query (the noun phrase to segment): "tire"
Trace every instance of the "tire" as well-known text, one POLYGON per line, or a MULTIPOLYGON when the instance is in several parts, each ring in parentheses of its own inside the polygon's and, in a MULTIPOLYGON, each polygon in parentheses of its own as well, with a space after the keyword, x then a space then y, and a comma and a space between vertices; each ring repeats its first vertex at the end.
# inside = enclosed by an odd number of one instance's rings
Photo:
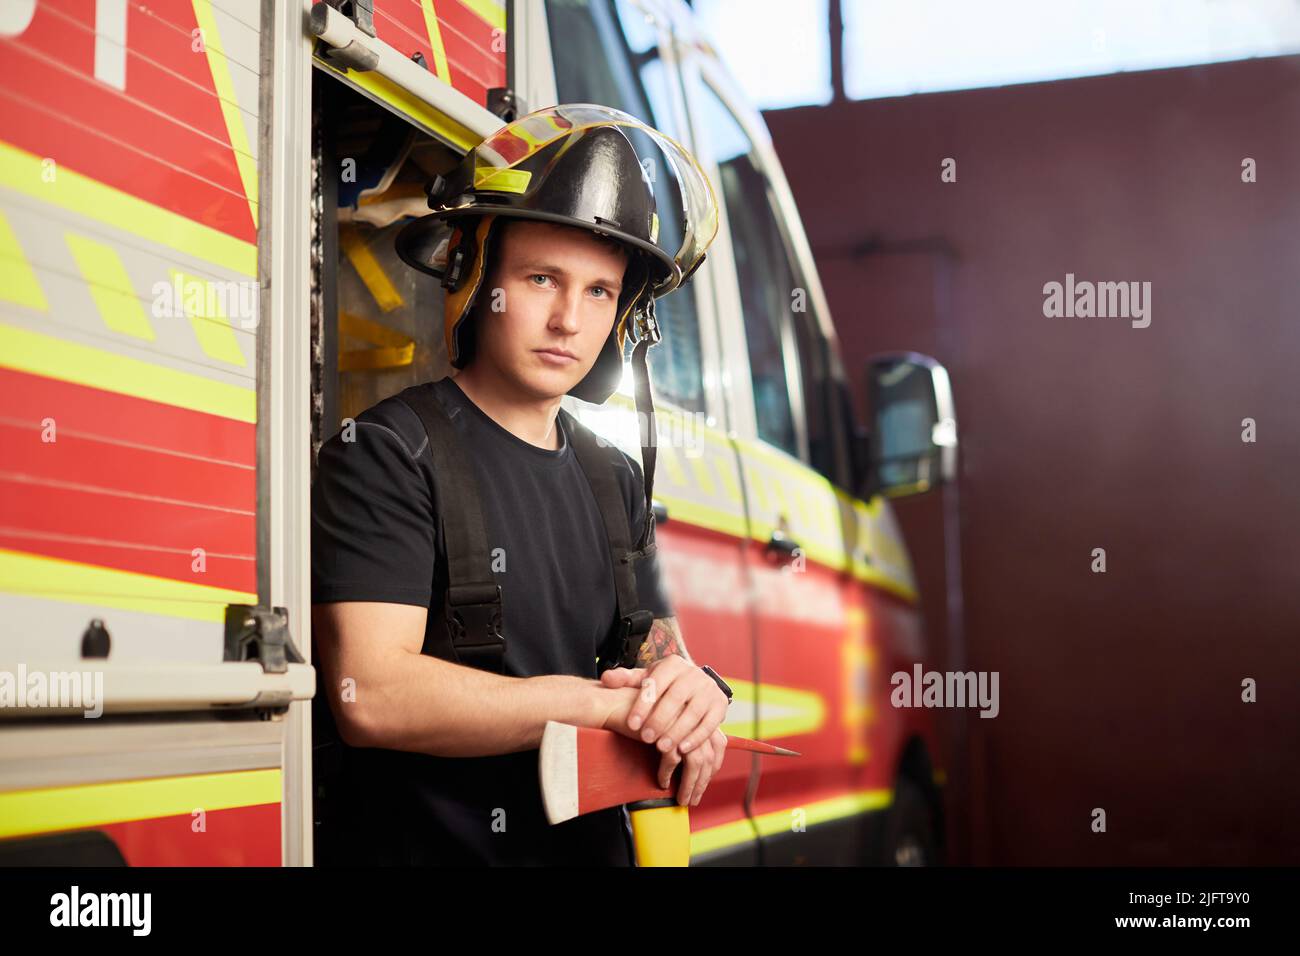
POLYGON ((908 777, 900 777, 896 786, 895 799, 886 821, 880 863, 886 866, 934 866, 938 861, 933 818, 929 802, 921 788, 908 777))

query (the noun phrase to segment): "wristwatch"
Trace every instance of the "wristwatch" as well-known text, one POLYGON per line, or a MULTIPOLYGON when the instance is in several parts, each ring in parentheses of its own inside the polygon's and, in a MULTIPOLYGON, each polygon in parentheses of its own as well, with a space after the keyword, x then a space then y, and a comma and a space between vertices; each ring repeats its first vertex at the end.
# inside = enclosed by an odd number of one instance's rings
POLYGON ((701 665, 701 669, 716 683, 726 696, 729 704, 733 698, 733 692, 730 686, 708 665, 701 665))

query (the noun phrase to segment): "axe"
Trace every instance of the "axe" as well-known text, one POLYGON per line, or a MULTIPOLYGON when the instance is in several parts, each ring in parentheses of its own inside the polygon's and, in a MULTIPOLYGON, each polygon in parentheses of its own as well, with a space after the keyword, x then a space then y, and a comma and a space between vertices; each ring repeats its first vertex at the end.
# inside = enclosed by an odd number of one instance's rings
MULTIPOLYGON (((544 808, 549 823, 553 825, 583 814, 629 803, 639 865, 685 865, 689 860, 689 838, 688 807, 676 805, 672 789, 659 787, 657 776, 663 754, 654 746, 608 730, 547 721, 539 750, 539 775, 544 808)), ((795 751, 741 737, 727 736, 727 748, 777 756, 799 756, 795 751)))

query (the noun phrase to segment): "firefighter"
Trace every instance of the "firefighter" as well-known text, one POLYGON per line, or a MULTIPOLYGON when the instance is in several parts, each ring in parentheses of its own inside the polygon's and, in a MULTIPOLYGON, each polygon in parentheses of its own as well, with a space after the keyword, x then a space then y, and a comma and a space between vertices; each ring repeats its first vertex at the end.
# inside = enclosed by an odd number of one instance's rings
POLYGON ((583 105, 555 107, 524 116, 481 142, 454 171, 428 185, 430 213, 404 227, 396 243, 404 262, 441 280, 446 290, 443 336, 455 375, 408 389, 373 406, 322 447, 312 498, 313 629, 318 650, 318 863, 629 865, 633 860, 629 821, 623 808, 591 813, 550 828, 542 815, 536 752, 547 720, 613 730, 659 748, 661 785, 680 767, 677 803, 696 805, 722 761, 727 740, 720 730, 731 692, 712 669, 692 662, 659 576, 651 505, 655 436, 645 351, 660 338, 653 302, 690 278, 716 231, 716 206, 706 178, 684 148, 622 112, 583 105), (559 406, 564 395, 602 404, 618 388, 633 331, 633 368, 645 466, 595 436, 559 406), (661 203, 628 133, 659 149, 661 203), (674 216, 661 238, 660 212, 674 216))

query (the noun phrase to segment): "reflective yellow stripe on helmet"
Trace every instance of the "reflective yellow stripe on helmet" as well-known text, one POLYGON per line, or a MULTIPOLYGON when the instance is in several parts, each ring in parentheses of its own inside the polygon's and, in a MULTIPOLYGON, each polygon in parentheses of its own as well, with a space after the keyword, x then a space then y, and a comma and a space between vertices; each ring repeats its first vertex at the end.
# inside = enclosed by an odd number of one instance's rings
POLYGON ((486 166, 480 166, 474 170, 474 188, 501 192, 524 193, 533 174, 526 170, 486 166))

